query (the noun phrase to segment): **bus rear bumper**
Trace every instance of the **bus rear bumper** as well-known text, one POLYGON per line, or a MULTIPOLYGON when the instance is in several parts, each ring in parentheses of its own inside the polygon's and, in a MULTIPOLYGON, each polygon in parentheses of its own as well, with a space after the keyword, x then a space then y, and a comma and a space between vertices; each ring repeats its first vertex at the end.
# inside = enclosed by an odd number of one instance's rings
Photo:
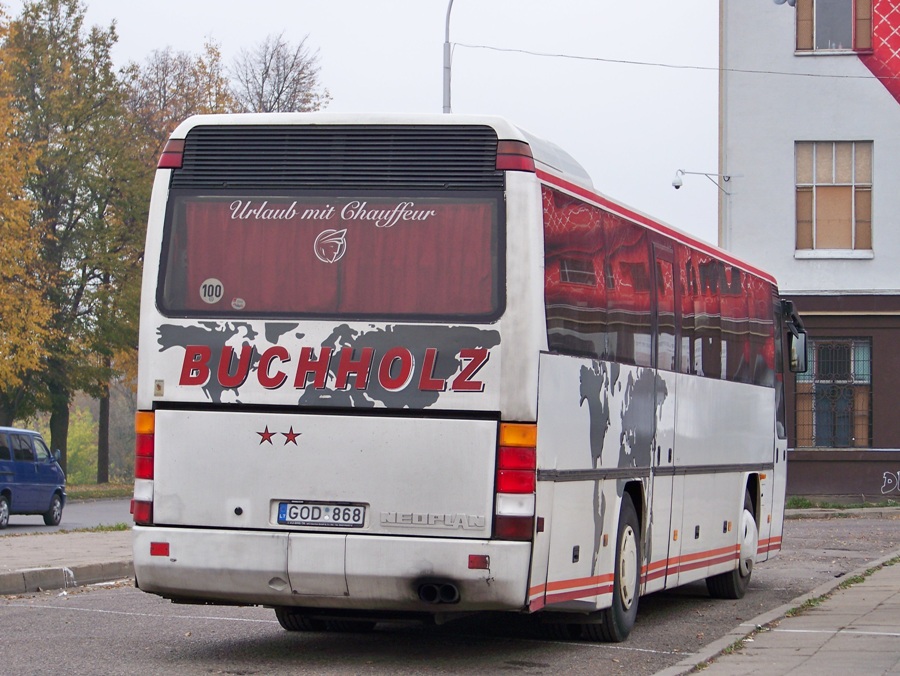
POLYGON ((426 538, 305 533, 233 531, 134 526, 133 531, 134 566, 137 584, 142 590, 183 602, 288 606, 353 610, 439 613, 484 610, 522 610, 526 608, 532 543, 445 538, 426 538))

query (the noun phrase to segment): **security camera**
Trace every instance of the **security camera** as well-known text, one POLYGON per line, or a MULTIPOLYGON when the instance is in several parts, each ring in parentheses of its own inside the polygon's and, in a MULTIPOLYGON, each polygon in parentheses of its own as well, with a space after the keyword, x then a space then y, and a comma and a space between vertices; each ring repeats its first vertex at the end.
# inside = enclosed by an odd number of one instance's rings
POLYGON ((678 174, 676 174, 676 175, 672 181, 672 186, 677 190, 681 188, 683 184, 682 177, 678 174))

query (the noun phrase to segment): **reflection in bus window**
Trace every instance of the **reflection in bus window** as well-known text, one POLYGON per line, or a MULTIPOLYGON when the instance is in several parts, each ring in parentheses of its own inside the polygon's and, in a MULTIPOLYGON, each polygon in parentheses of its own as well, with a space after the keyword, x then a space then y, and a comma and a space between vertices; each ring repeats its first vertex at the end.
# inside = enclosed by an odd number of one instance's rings
POLYGON ((659 246, 650 247, 646 229, 607 211, 545 186, 543 192, 545 263, 545 300, 549 350, 554 352, 609 360, 712 378, 772 387, 774 382, 774 307, 769 284, 706 252, 695 250, 680 243, 664 244, 659 251, 674 250, 674 257, 651 255, 659 246), (655 289, 656 335, 652 336, 652 297, 655 289), (657 362, 653 365, 654 340, 657 362))
POLYGON ((543 191, 545 255, 545 297, 549 350, 569 354, 602 358, 607 356, 606 315, 607 297, 604 276, 604 235, 600 226, 601 210, 561 193, 544 187, 543 191))
POLYGON ((606 238, 609 252, 607 273, 611 280, 608 297, 610 358, 621 363, 642 366, 651 366, 651 325, 649 251, 646 231, 635 224, 610 215, 606 223, 606 238))

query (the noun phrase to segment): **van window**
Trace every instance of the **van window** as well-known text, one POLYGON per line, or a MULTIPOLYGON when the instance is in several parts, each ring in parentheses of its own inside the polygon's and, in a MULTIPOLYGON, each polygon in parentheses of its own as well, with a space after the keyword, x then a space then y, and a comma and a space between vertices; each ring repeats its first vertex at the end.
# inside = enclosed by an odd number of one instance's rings
POLYGON ((0 434, 0 461, 10 461, 12 457, 8 438, 6 434, 0 434))
POLYGON ((33 462, 34 460, 34 454, 29 437, 25 435, 11 434, 13 454, 14 453, 15 460, 33 462))
POLYGON ((39 462, 47 462, 51 457, 50 451, 41 438, 36 437, 33 439, 34 443, 35 459, 39 462))

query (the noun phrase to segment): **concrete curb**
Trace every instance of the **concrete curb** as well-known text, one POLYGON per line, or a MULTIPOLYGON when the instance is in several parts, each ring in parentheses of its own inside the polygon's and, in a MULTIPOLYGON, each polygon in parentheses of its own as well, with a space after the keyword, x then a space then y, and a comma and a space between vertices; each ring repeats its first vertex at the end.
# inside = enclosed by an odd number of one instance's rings
POLYGON ((73 567, 35 568, 21 570, 0 574, 0 595, 12 595, 76 587, 132 577, 134 574, 132 561, 122 561, 118 562, 90 564, 73 567))
POLYGON ((704 664, 715 659, 736 642, 747 638, 766 625, 784 618, 788 612, 803 605, 807 601, 833 592, 845 581, 855 576, 860 576, 870 569, 878 567, 900 555, 900 549, 892 553, 868 563, 846 574, 825 583, 781 606, 758 616, 737 626, 721 638, 705 646, 697 652, 689 654, 677 664, 658 672, 653 676, 682 676, 696 670, 701 671, 704 664))
POLYGON ((857 508, 851 509, 817 508, 785 509, 785 519, 818 519, 841 518, 866 518, 879 519, 900 518, 900 507, 883 507, 881 508, 857 508))

